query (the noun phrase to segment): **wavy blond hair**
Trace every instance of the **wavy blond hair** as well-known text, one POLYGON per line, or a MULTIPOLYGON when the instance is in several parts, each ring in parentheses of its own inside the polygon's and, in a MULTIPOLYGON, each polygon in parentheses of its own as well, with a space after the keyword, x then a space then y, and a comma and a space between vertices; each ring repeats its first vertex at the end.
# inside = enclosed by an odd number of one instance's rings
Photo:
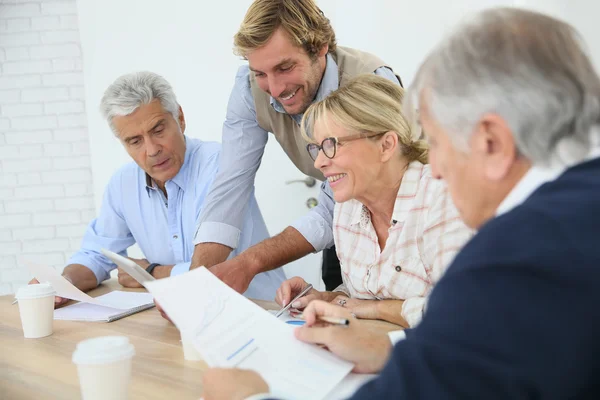
POLYGON ((329 46, 328 51, 333 52, 336 48, 336 41, 335 34, 329 20, 317 6, 313 0, 256 0, 250 6, 238 31, 234 37, 234 53, 245 58, 252 51, 265 45, 276 30, 280 27, 284 30, 295 45, 304 49, 310 57, 314 58, 325 45, 329 46))
POLYGON ((309 142, 315 143, 312 134, 316 121, 327 115, 337 124, 355 133, 380 133, 392 131, 397 134, 401 154, 410 161, 418 161, 424 164, 428 163, 428 146, 425 140, 421 139, 420 128, 416 125, 411 125, 402 112, 402 105, 405 89, 385 78, 372 74, 364 74, 356 77, 321 101, 313 103, 304 114, 301 125, 304 138, 309 142))

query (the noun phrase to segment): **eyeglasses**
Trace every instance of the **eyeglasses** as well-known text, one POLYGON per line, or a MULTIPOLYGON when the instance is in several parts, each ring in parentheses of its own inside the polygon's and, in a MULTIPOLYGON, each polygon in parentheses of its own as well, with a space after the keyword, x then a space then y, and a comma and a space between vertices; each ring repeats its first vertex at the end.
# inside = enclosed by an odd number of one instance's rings
POLYGON ((330 159, 334 158, 336 154, 338 144, 342 144, 346 142, 379 136, 384 134, 388 132, 381 132, 377 133, 361 133, 341 138, 333 137, 329 137, 323 140, 320 145, 315 143, 309 143, 306 147, 309 154, 312 160, 315 161, 318 156, 318 152, 322 150, 325 156, 330 159))

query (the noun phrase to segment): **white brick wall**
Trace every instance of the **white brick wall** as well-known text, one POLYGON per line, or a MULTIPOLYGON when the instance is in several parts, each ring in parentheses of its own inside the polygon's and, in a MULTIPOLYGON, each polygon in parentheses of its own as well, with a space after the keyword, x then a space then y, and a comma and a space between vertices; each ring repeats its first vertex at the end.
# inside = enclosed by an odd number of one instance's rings
POLYGON ((84 94, 82 64, 77 18, 76 1, 38 0, 0 0, 0 295, 11 293, 29 280, 30 276, 24 264, 28 260, 44 263, 62 269, 66 261, 79 245, 87 223, 94 214, 92 180, 86 119, 84 111, 84 94))

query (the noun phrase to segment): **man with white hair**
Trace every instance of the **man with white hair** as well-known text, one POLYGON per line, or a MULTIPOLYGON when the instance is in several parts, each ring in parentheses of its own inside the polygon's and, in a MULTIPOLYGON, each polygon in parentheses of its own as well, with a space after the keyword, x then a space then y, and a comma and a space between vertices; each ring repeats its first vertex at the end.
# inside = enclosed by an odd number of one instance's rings
MULTIPOLYGON (((116 265, 99 252, 102 247, 125 256, 127 248, 137 243, 147 259, 133 259, 156 278, 179 274, 189 270, 194 247, 193 239, 196 231, 197 221, 204 204, 204 200, 218 170, 220 143, 206 142, 185 136, 186 125, 183 112, 170 85, 163 77, 151 72, 138 72, 121 76, 106 90, 101 102, 101 111, 114 133, 134 161, 120 168, 112 177, 106 189, 100 213, 89 225, 79 251, 72 256, 62 275, 83 291, 90 290, 109 277, 109 273, 116 265)), ((253 194, 249 199, 239 240, 242 245, 235 250, 232 256, 269 237, 265 224, 253 194)), ((256 275, 245 294, 249 297, 271 301, 285 276, 280 269, 256 275)), ((123 271, 119 269, 119 283, 127 287, 142 287, 123 271)), ((56 304, 63 304, 67 300, 57 297, 56 304)))
MULTIPOLYGON (((431 294, 423 320, 393 347, 386 336, 365 330, 359 320, 351 320, 349 327, 315 327, 318 315, 351 318, 347 310, 322 302, 312 302, 304 313, 307 324, 295 332, 300 341, 323 344, 340 356, 355 363, 357 371, 381 374, 358 390, 353 399, 391 398, 418 399, 600 399, 600 386, 596 374, 600 369, 600 289, 600 152, 590 145, 598 142, 600 119, 600 79, 573 28, 562 21, 534 12, 509 7, 482 11, 445 39, 425 60, 407 93, 406 114, 418 107, 420 120, 430 144, 430 162, 433 174, 447 182, 454 201, 466 223, 479 233, 463 248, 431 294)), ((243 398, 265 391, 267 385, 254 373, 237 370, 211 370, 204 376, 204 398, 243 398), (245 382, 234 387, 228 386, 229 382, 245 382)))

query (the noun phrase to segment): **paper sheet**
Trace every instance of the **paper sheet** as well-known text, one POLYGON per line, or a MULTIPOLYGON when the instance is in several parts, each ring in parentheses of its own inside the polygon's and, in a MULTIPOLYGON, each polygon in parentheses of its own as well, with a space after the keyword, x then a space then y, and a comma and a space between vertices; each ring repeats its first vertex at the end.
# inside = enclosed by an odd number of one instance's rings
MULTIPOLYGON (((300 326, 304 325, 305 321, 301 318, 298 318, 291 315, 289 311, 286 311, 278 317, 276 318, 279 320, 290 325, 295 326, 300 326)), ((278 310, 268 310, 269 313, 275 316, 278 312, 278 310)))
POLYGON ((227 286, 205 268, 198 268, 186 274, 146 283, 148 289, 183 334, 189 336, 207 364, 213 367, 238 367, 257 371, 267 382, 273 395, 290 399, 322 399, 352 370, 353 365, 316 346, 300 342, 294 336, 294 327, 277 320, 274 316, 227 286))
POLYGON ((126 304, 120 304, 120 298, 116 301, 112 298, 108 298, 103 300, 98 298, 93 298, 83 292, 76 287, 53 268, 48 266, 40 265, 32 263, 26 263, 31 272, 39 282, 48 282, 53 286, 57 296, 91 304, 93 304, 115 308, 122 310, 132 308, 126 304))

